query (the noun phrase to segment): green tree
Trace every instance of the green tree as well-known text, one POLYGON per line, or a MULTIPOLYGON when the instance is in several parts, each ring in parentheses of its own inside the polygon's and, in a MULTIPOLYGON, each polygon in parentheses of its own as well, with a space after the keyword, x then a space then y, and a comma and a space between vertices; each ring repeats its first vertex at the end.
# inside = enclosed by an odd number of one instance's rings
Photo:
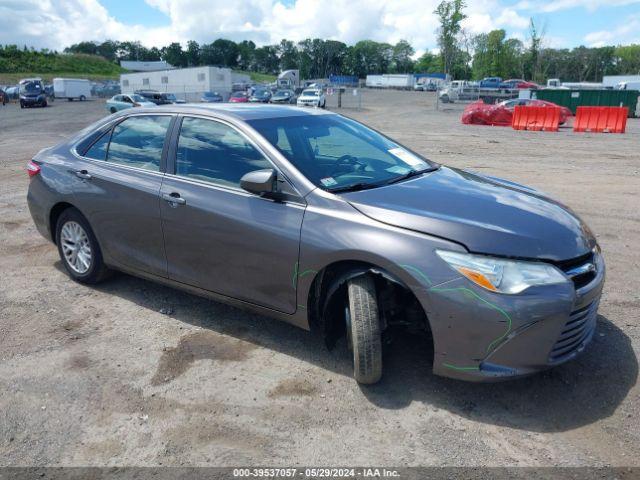
POLYGON ((451 74, 456 61, 461 52, 459 45, 458 35, 461 31, 461 22, 467 17, 462 11, 466 6, 465 0, 442 0, 434 12, 438 17, 440 24, 438 31, 438 41, 444 69, 444 73, 451 74))
POLYGON ((392 54, 392 70, 397 73, 407 73, 412 71, 413 69, 414 62, 412 58, 415 53, 414 48, 405 40, 401 40, 393 47, 392 54))
POLYGON ((186 54, 179 42, 174 42, 160 50, 163 60, 174 66, 179 67, 187 67, 187 58, 186 54))

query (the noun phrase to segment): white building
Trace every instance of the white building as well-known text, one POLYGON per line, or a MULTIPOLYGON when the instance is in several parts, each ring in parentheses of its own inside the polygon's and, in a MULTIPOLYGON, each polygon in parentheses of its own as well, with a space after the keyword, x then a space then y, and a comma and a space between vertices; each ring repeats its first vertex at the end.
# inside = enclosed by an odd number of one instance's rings
POLYGON ((120 83, 122 93, 132 93, 138 90, 153 90, 166 93, 174 93, 178 99, 183 99, 190 103, 199 101, 203 93, 208 91, 218 92, 226 101, 232 92, 232 85, 236 78, 230 69, 226 68, 204 66, 198 67, 158 71, 121 74, 120 83))

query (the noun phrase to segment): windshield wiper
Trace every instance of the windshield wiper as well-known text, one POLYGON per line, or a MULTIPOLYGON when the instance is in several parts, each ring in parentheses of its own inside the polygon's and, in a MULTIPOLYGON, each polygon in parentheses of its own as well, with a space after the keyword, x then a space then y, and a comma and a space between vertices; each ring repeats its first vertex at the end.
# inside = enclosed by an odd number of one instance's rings
POLYGON ((332 189, 328 189, 329 192, 334 193, 365 190, 365 189, 374 188, 380 186, 380 184, 373 183, 369 183, 359 182, 361 183, 356 183, 349 185, 338 187, 332 189))
POLYGON ((434 166, 434 167, 427 168, 420 170, 413 170, 397 177, 393 178, 386 182, 387 185, 392 184, 414 177, 419 176, 425 173, 431 172, 439 168, 434 166))

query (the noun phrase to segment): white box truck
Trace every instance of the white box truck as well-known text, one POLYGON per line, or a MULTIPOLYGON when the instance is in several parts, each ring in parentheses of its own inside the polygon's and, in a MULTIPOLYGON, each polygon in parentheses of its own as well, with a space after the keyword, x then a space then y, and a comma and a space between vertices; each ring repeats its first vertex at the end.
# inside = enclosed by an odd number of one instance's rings
POLYGON ((54 78, 53 81, 54 92, 55 98, 60 99, 66 98, 70 101, 76 99, 82 101, 88 99, 91 95, 91 85, 89 80, 85 79, 63 78, 54 78))

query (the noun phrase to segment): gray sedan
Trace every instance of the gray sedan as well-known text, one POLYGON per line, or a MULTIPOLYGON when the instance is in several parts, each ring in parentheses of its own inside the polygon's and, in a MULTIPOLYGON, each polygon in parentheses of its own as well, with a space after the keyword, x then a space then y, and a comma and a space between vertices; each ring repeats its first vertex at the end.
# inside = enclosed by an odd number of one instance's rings
POLYGON ((427 333, 433 342, 433 373, 476 382, 530 374, 566 362, 584 350, 593 335, 606 268, 595 238, 587 226, 568 208, 532 189, 503 180, 441 166, 360 123, 332 113, 277 105, 222 105, 176 105, 125 110, 97 122, 61 144, 38 153, 29 164, 28 205, 38 230, 57 245, 63 265, 72 279, 93 285, 119 270, 242 307, 318 332, 332 348, 342 337, 352 354, 355 379, 363 383, 375 383, 382 375, 384 337, 400 327, 427 333))

